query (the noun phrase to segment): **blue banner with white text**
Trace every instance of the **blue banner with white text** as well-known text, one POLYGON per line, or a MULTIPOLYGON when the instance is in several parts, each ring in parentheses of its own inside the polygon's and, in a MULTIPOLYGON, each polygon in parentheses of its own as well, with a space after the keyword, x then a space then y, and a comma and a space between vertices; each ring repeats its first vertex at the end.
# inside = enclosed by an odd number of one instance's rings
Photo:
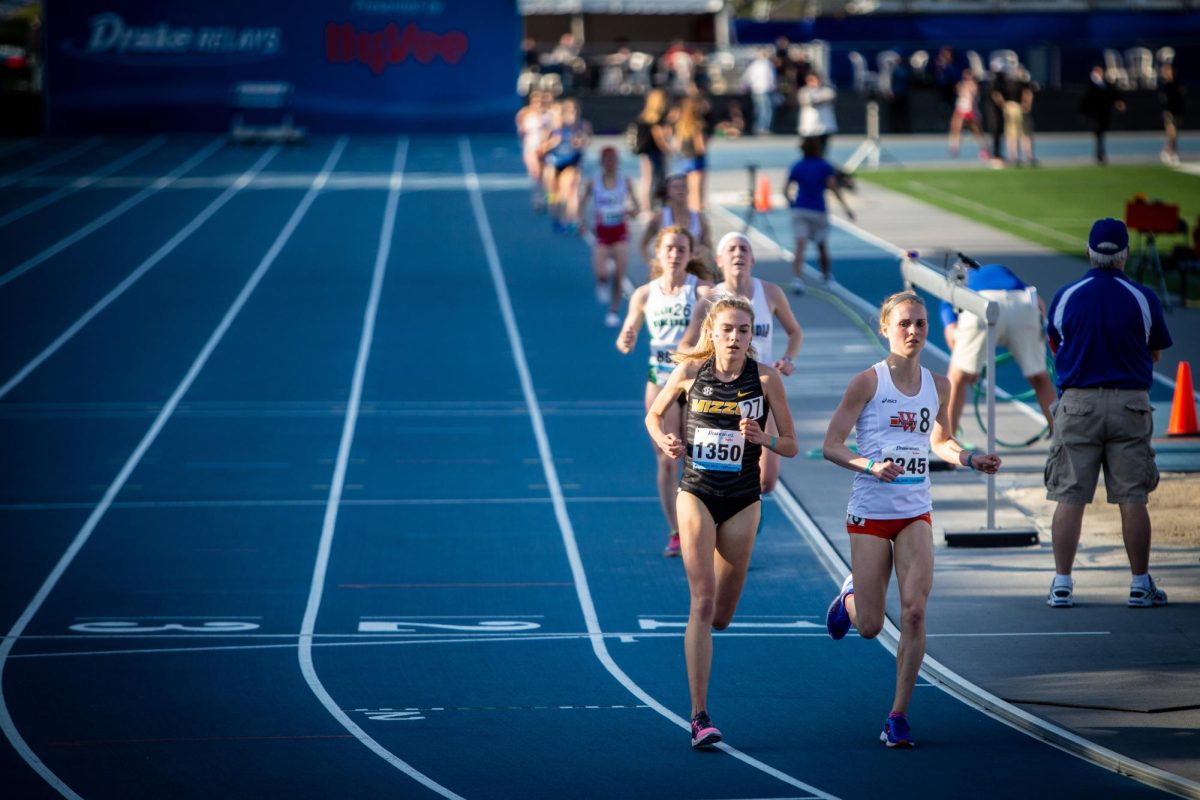
POLYGON ((228 128, 236 106, 245 102, 245 85, 285 87, 275 100, 294 116, 295 124, 316 131, 508 131, 519 101, 516 94, 521 26, 516 0, 324 0, 318 4, 267 0, 233 3, 197 0, 48 0, 46 4, 46 82, 47 130, 54 134, 166 131, 214 131, 228 128))

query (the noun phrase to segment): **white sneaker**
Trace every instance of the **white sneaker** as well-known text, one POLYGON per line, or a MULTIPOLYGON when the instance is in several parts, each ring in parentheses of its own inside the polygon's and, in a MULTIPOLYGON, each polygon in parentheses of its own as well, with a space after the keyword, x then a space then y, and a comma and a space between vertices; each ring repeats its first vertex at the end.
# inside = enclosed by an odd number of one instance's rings
POLYGON ((1147 588, 1131 585, 1128 603, 1128 607, 1143 608, 1167 605, 1167 596, 1165 592, 1157 587, 1151 577, 1149 587, 1147 588))
POLYGON ((796 295, 804 295, 806 290, 805 284, 801 278, 794 278, 792 282, 792 292, 796 295))
POLYGON ((1053 608, 1069 608, 1073 607, 1073 581, 1068 585, 1064 585, 1052 583, 1047 599, 1047 605, 1053 608))
POLYGON ((595 294, 597 303, 604 305, 611 303, 611 290, 607 283, 596 285, 595 294))
POLYGON ((621 318, 615 313, 609 310, 605 317, 604 323, 607 328, 615 328, 619 327, 621 323, 621 318))

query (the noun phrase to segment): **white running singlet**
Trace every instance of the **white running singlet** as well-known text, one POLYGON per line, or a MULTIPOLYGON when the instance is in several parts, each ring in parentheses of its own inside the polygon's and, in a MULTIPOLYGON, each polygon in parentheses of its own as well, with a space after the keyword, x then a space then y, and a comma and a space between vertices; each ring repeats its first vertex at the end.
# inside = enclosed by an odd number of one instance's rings
POLYGON ((606 187, 602 173, 593 177, 592 190, 595 224, 599 226, 612 227, 622 224, 625 220, 627 187, 625 178, 618 172, 616 176, 616 185, 612 188, 606 187))
POLYGON ((649 363, 657 384, 663 383, 676 366, 671 357, 687 328, 696 304, 698 277, 688 274, 683 286, 672 295, 667 295, 662 291, 660 281, 656 279, 650 283, 644 311, 647 327, 650 334, 650 352, 649 363))
MULTIPOLYGON (((761 279, 753 278, 753 297, 749 298, 752 304, 754 315, 754 330, 752 344, 755 350, 755 359, 759 362, 774 366, 773 351, 773 317, 761 279)), ((723 281, 716 286, 716 292, 734 293, 723 281)))
POLYGON ((915 396, 904 395, 893 384, 886 360, 873 365, 877 379, 877 390, 856 421, 858 454, 877 462, 892 461, 903 464, 904 472, 891 484, 862 472, 855 476, 847 511, 849 516, 879 520, 912 518, 932 511, 929 475, 929 439, 939 408, 939 400, 933 377, 928 369, 921 367, 921 388, 915 396))
MULTIPOLYGON (((698 212, 691 210, 689 213, 689 221, 686 229, 693 237, 695 244, 699 245, 702 232, 701 218, 698 212)), ((667 205, 662 206, 662 227, 667 227, 675 224, 672 209, 667 205)))

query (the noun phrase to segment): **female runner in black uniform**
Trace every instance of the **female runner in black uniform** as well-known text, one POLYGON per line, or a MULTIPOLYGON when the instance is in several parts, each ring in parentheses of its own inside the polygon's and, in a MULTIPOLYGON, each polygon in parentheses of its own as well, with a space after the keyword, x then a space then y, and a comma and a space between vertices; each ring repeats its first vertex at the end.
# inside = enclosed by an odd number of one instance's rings
POLYGON ((645 424, 657 446, 674 459, 687 454, 676 503, 683 558, 691 596, 685 646, 692 715, 692 747, 708 747, 722 738, 705 711, 712 657, 712 629, 723 630, 730 624, 744 584, 761 512, 759 462, 763 446, 789 458, 799 451, 781 376, 777 369, 755 361, 751 343, 754 319, 752 305, 742 297, 725 295, 716 297, 703 324, 696 350, 675 355, 679 363, 648 411, 645 424), (665 412, 685 394, 686 443, 664 425, 665 412), (773 411, 779 433, 774 437, 762 430, 769 410, 773 411))

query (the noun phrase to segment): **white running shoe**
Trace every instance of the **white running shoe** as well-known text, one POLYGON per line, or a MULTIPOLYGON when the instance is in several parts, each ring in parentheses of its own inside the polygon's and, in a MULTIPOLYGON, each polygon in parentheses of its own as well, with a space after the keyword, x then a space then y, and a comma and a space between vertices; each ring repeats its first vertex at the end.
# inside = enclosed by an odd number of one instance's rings
POLYGON ((611 302, 611 289, 607 283, 597 283, 595 291, 596 300, 599 304, 606 305, 611 302))
POLYGON ((1167 605, 1168 600, 1165 591, 1159 589, 1151 577, 1149 587, 1147 588, 1131 585, 1128 602, 1128 607, 1143 608, 1167 605))
POLYGON ((604 323, 607 328, 615 328, 619 327, 621 323, 621 318, 615 313, 609 310, 605 317, 604 323))
POLYGON ((1047 599, 1047 605, 1053 608, 1069 608, 1073 607, 1073 579, 1069 585, 1065 585, 1052 583, 1047 599))

